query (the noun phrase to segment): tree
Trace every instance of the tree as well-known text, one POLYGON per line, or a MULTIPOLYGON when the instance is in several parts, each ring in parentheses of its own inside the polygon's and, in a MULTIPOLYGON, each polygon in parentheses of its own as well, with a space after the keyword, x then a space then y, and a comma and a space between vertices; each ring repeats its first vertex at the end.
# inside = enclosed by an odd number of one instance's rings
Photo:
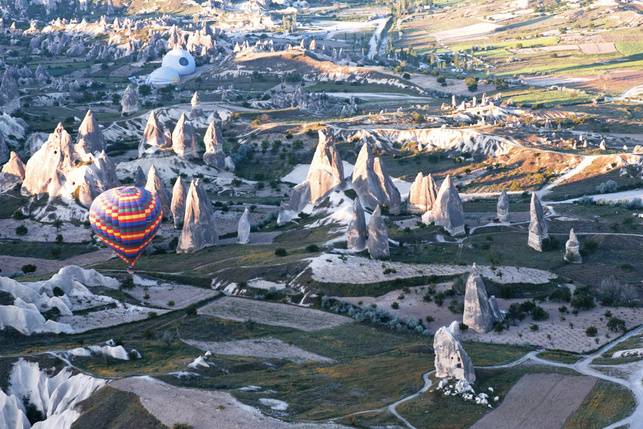
POLYGON ((619 318, 613 317, 611 317, 608 321, 607 326, 610 331, 615 332, 625 332, 626 330, 626 324, 624 320, 619 318))
POLYGON ((474 77, 468 76, 470 77, 465 78, 464 82, 470 92, 474 92, 477 91, 478 87, 478 79, 474 77))
POLYGON ((37 269, 36 265, 30 264, 26 264, 21 267, 21 271, 25 274, 27 274, 35 272, 37 269))
POLYGON ((588 337, 595 337, 598 333, 598 332, 597 328, 593 326, 589 326, 586 330, 585 332, 588 337))

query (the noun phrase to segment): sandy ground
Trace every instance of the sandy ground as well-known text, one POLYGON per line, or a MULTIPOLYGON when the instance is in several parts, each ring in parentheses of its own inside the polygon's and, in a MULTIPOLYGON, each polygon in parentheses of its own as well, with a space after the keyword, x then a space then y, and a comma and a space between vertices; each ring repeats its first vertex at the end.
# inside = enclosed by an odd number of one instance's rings
POLYGON ((493 32, 501 26, 491 23, 478 23, 454 29, 437 32, 432 34, 440 43, 467 40, 493 32))
POLYGON ((293 345, 290 345, 278 339, 267 337, 268 338, 249 339, 224 342, 208 342, 192 340, 182 340, 186 343, 202 350, 221 355, 248 356, 264 358, 286 359, 297 363, 304 362, 334 362, 332 359, 313 353, 307 351, 293 345))
MULTIPOLYGON (((492 331, 485 334, 480 334, 470 331, 463 332, 462 337, 466 340, 502 344, 528 344, 540 347, 578 352, 584 352, 593 350, 619 336, 608 331, 604 314, 607 308, 601 307, 581 312, 577 315, 565 314, 562 321, 558 308, 564 304, 547 302, 539 304, 551 315, 548 320, 535 322, 528 317, 517 325, 500 333, 492 331), (590 326, 595 326, 598 330, 597 338, 588 337, 584 331, 590 326), (538 331, 531 331, 530 326, 535 323, 539 326, 538 331)), ((404 320, 422 319, 430 332, 434 333, 440 326, 447 326, 453 321, 462 321, 462 315, 451 312, 448 308, 451 298, 446 298, 443 306, 438 306, 433 302, 426 302, 422 299, 427 289, 424 285, 411 288, 408 294, 399 289, 378 297, 346 297, 341 300, 357 305, 361 302, 364 307, 374 304, 391 314, 404 320), (390 308, 393 302, 398 302, 399 309, 390 308), (434 317, 434 321, 427 323, 426 316, 434 317), (404 298, 400 299, 401 294, 404 298)), ((625 320, 628 329, 643 324, 643 315, 640 309, 623 307, 609 308, 614 316, 625 320)), ((497 298, 500 309, 507 310, 511 304, 523 301, 516 299, 508 300, 497 298)), ((450 288, 449 282, 436 285, 436 292, 450 288)), ((462 303, 462 296, 457 299, 462 303)))
POLYGON ((0 268, 5 275, 9 273, 20 272, 23 265, 32 264, 37 267, 35 274, 44 274, 56 272, 61 268, 65 266, 72 265, 85 266, 105 261, 114 257, 112 251, 108 249, 102 249, 94 252, 78 255, 72 257, 64 260, 55 260, 26 257, 18 257, 6 255, 0 255, 0 268))
POLYGON ((105 328, 131 322, 142 320, 148 318, 150 312, 154 312, 160 315, 166 313, 168 310, 154 309, 120 303, 118 307, 109 309, 96 311, 81 315, 63 316, 58 319, 59 322, 68 324, 78 333, 100 328, 105 328))
POLYGON ((211 429, 215 427, 223 429, 326 429, 341 428, 342 426, 331 424, 290 424, 261 414, 259 410, 241 403, 228 393, 218 391, 182 388, 174 387, 149 377, 135 377, 122 379, 111 382, 109 386, 125 391, 131 392, 139 396, 142 404, 148 411, 169 428, 178 423, 188 424, 195 429, 211 429))
MULTIPOLYGON (((471 266, 431 264, 411 264, 392 262, 384 262, 361 257, 330 254, 323 254, 313 259, 309 266, 312 270, 314 280, 324 283, 343 283, 364 284, 388 281, 399 278, 408 278, 424 276, 451 276, 466 273, 471 270, 471 266), (393 269, 396 271, 384 275, 384 269, 393 269)), ((478 266, 481 275, 498 283, 505 284, 521 283, 544 284, 557 277, 555 274, 541 270, 521 267, 505 266, 497 267, 495 271, 488 266, 478 266)))
POLYGON ((54 242, 59 233, 64 237, 64 241, 68 243, 78 243, 91 241, 91 228, 77 227, 65 222, 58 228, 51 224, 42 223, 28 219, 18 220, 12 219, 0 219, 0 238, 5 239, 16 239, 28 241, 33 241, 54 242), (25 226, 28 230, 27 234, 23 236, 18 236, 15 229, 20 226, 25 226))
POLYGON ((149 279, 145 279, 139 283, 135 280, 136 285, 134 288, 124 291, 129 295, 140 301, 152 306, 166 308, 184 308, 194 303, 221 294, 217 291, 192 286, 165 282, 160 282, 149 279), (174 305, 169 305, 169 301, 174 301, 174 305), (149 297, 145 298, 146 293, 149 297))
POLYGON ((566 420, 581 404, 584 399, 594 386, 596 379, 583 376, 566 376, 555 374, 529 374, 523 376, 511 389, 501 405, 474 424, 470 429, 558 429, 562 428, 566 420))
POLYGON ((298 306, 232 297, 223 297, 199 309, 197 313, 237 321, 253 320, 258 323, 276 326, 283 326, 310 332, 335 327, 347 323, 351 323, 352 319, 334 314, 298 306))

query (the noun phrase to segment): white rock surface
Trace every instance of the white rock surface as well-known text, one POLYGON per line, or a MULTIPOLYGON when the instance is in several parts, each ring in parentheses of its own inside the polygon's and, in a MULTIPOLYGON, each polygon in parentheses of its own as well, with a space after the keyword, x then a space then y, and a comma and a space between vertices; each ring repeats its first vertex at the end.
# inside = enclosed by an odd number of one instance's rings
POLYGON ((17 153, 11 150, 7 163, 3 165, 2 169, 2 173, 9 174, 13 175, 17 177, 22 181, 25 177, 25 166, 17 153))

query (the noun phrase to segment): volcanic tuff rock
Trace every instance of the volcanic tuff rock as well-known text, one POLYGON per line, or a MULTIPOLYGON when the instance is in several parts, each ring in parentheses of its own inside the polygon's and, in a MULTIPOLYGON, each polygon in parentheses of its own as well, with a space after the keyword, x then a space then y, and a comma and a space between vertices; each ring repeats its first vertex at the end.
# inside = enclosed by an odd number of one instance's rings
POLYGON ((582 263, 582 257, 580 254, 580 245, 576 235, 573 228, 570 228, 569 238, 566 243, 565 248, 564 260, 570 263, 578 264, 582 263))
POLYGON ((309 182, 305 181, 294 187, 288 200, 281 203, 277 221, 278 225, 282 225, 288 222, 297 216, 310 202, 310 187, 309 182))
POLYGON ((364 250, 366 246, 368 233, 363 209, 360 202, 359 198, 355 198, 353 202, 353 207, 347 231, 347 247, 349 250, 360 251, 364 250))
POLYGON ((437 187, 431 175, 424 176, 420 171, 411 186, 409 191, 408 210, 412 213, 424 213, 432 209, 437 196, 437 187))
POLYGON ((19 93, 18 88, 18 84, 11 71, 9 66, 5 71, 0 84, 0 104, 5 104, 17 97, 18 97, 19 93))
POLYGON ((379 158, 374 156, 371 147, 368 143, 364 143, 360 151, 355 164, 352 175, 352 181, 353 187, 360 199, 362 206, 372 210, 379 205, 387 206, 392 214, 398 214, 400 209, 400 204, 401 198, 399 192, 386 172, 379 158))
POLYGON ((184 113, 182 113, 172 133, 172 149, 176 154, 182 158, 198 158, 198 150, 196 138, 196 135, 192 126, 184 113))
POLYGON ((163 213, 163 218, 169 219, 171 214, 169 198, 167 192, 163 183, 156 170, 155 166, 151 165, 148 173, 145 188, 147 190, 154 195, 158 197, 163 213))
POLYGON ((388 233, 387 227, 381 214, 381 209, 378 205, 370 218, 368 225, 368 233, 367 246, 370 256, 375 259, 381 259, 388 258, 390 254, 389 252, 388 233))
POLYGON ((145 153, 153 153, 161 149, 165 149, 171 146, 171 139, 166 133, 162 125, 158 122, 156 114, 153 110, 149 115, 147 121, 143 134, 143 136, 138 149, 140 158, 145 153))
POLYGON ((200 105, 200 100, 199 95, 197 91, 195 91, 191 99, 191 111, 190 116, 193 120, 194 119, 200 115, 202 113, 200 105))
POLYGON ((342 161, 335 145, 335 138, 327 131, 323 130, 319 130, 319 140, 306 179, 310 186, 310 202, 315 204, 325 197, 332 191, 344 183, 344 174, 342 161))
POLYGON ((497 205, 497 217, 500 222, 507 222, 509 215, 509 199, 507 193, 503 190, 498 200, 497 205))
POLYGON ((495 322, 497 320, 494 314, 497 309, 497 303, 495 309, 491 306, 490 299, 487 294, 486 288, 481 276, 474 265, 466 283, 464 303, 463 322, 471 329, 479 333, 485 333, 492 329, 495 322))
POLYGON ((2 169, 2 173, 10 174, 19 177, 21 181, 25 179, 25 166, 17 153, 13 151, 11 151, 8 162, 4 165, 2 169))
POLYGON ((1 131, 0 133, 0 163, 2 163, 6 162, 9 158, 9 148, 3 135, 1 131))
POLYGON ((139 108, 138 90, 133 84, 129 84, 126 88, 122 96, 121 101, 121 108, 123 114, 128 114, 137 111, 139 108))
POLYGON ((177 253, 190 253, 216 244, 218 236, 215 224, 215 218, 214 213, 210 205, 206 194, 199 179, 195 179, 191 183, 186 199, 186 203, 184 221, 177 248, 177 253))
POLYGON ((144 171, 143 170, 139 164, 135 172, 134 179, 134 185, 138 187, 144 187, 147 181, 147 178, 144 171))
POLYGON ((454 185, 450 176, 447 176, 440 186, 434 205, 431 211, 426 213, 422 216, 422 221, 427 224, 433 222, 437 225, 442 226, 450 234, 454 236, 465 234, 464 221, 464 214, 461 200, 458 192, 454 185))
POLYGON ((532 196, 530 206, 530 218, 528 242, 528 246, 540 252, 543 252, 543 241, 549 238, 548 231, 548 227, 541 202, 536 193, 532 193, 532 196))
POLYGON ((474 368, 472 362, 459 340, 458 330, 459 328, 458 323, 454 321, 449 327, 444 326, 438 329, 434 337, 433 347, 435 355, 434 364, 436 377, 441 378, 453 378, 457 380, 466 380, 469 384, 473 384, 476 379, 474 368))
POLYGON ((78 130, 78 139, 75 150, 80 153, 95 153, 100 152, 106 149, 104 137, 92 111, 88 110, 78 130))
POLYGON ((184 185, 180 176, 177 176, 172 191, 171 207, 170 208, 175 228, 178 229, 182 227, 185 214, 185 209, 186 189, 184 185))
POLYGON ((238 242, 242 244, 247 244, 250 240, 250 234, 251 230, 250 217, 248 208, 245 209, 239 220, 237 232, 238 232, 238 242))
POLYGON ((223 140, 221 134, 220 130, 215 121, 214 120, 210 122, 204 136, 205 151, 203 158, 204 163, 210 166, 220 169, 225 169, 225 154, 221 146, 223 140))

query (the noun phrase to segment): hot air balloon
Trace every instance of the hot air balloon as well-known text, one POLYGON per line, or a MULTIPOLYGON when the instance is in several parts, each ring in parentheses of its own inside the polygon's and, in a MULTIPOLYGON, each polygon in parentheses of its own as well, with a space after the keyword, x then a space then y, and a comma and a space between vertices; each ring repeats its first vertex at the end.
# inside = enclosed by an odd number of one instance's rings
POLYGON ((128 264, 128 270, 132 270, 138 259, 157 233, 163 215, 160 202, 156 196, 143 188, 131 186, 124 186, 108 190, 99 195, 90 206, 89 218, 93 231, 99 239, 113 249, 118 257, 128 264))

